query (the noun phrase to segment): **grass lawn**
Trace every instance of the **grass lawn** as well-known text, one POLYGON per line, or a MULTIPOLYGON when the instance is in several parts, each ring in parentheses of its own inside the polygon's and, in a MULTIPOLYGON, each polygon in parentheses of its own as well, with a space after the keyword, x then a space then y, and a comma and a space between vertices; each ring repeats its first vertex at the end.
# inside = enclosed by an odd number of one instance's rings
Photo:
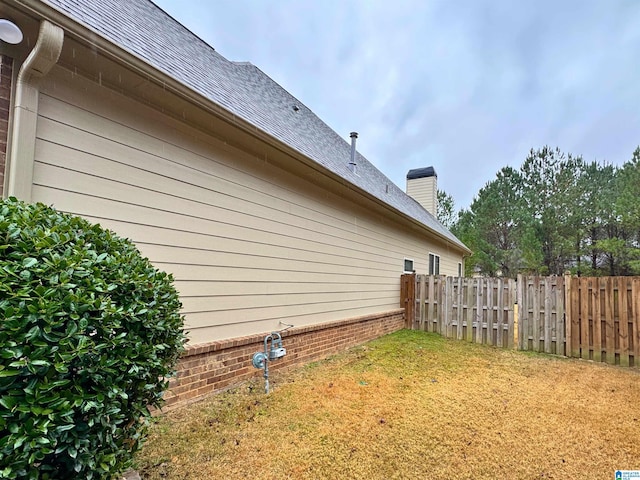
POLYGON ((168 413, 155 422, 149 440, 138 457, 138 469, 144 479, 391 479, 613 479, 616 469, 640 469, 640 371, 587 362, 493 348, 451 340, 423 332, 400 331, 319 363, 272 375, 273 392, 265 396, 262 378, 203 402, 168 413))

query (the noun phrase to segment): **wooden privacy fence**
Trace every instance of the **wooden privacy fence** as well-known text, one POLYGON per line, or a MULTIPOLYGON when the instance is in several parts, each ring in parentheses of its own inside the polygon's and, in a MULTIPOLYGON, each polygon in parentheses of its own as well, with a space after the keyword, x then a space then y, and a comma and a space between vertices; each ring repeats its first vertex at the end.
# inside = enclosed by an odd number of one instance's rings
POLYGON ((469 278, 415 275, 415 312, 407 312, 414 319, 411 328, 439 333, 446 337, 506 347, 514 347, 514 305, 516 298, 516 283, 513 279, 490 278, 469 278))
POLYGON ((640 277, 604 277, 602 278, 571 278, 567 306, 567 336, 570 340, 567 354, 573 357, 588 359, 626 366, 640 365, 640 277))
POLYGON ((405 308, 409 328, 438 333, 446 337, 503 347, 576 357, 622 365, 634 365, 640 361, 640 277, 612 277, 590 278, 519 276, 517 280, 498 278, 464 278, 410 274, 402 276, 401 303, 405 308))

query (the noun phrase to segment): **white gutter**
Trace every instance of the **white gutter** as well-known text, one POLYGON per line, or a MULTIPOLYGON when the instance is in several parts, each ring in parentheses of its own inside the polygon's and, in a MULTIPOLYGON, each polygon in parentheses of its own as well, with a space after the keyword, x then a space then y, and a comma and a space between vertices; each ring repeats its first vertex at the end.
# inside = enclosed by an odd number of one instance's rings
POLYGON ((32 190, 37 118, 38 114, 39 84, 41 79, 47 75, 51 69, 57 62, 61 52, 64 38, 64 30, 46 20, 42 20, 36 44, 20 69, 16 82, 14 110, 11 137, 11 147, 7 162, 8 176, 7 195, 16 197, 30 203, 32 190))

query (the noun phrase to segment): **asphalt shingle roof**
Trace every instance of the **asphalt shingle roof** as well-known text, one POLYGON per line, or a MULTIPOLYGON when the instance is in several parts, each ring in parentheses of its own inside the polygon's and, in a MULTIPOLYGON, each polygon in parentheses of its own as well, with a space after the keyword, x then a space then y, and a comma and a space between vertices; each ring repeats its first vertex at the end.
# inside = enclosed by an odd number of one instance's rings
POLYGON ((327 125, 302 103, 251 63, 232 62, 228 60, 149 0, 44 0, 47 4, 148 64, 296 150, 361 189, 421 223, 466 250, 465 246, 432 215, 391 181, 361 154, 357 154, 357 175, 349 170, 350 144, 327 125))

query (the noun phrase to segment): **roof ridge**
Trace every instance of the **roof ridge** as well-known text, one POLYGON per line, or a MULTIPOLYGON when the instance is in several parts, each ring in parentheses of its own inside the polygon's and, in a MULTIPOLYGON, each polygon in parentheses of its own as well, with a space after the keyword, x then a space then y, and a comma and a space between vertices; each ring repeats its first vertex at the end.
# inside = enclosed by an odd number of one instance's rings
POLYGON ((197 34, 183 24, 161 7, 152 0, 145 0, 150 4, 156 9, 158 10, 167 17, 174 23, 185 31, 190 35, 195 38, 207 48, 213 51, 217 55, 228 61, 230 61, 215 49, 216 48, 210 44, 197 34))

